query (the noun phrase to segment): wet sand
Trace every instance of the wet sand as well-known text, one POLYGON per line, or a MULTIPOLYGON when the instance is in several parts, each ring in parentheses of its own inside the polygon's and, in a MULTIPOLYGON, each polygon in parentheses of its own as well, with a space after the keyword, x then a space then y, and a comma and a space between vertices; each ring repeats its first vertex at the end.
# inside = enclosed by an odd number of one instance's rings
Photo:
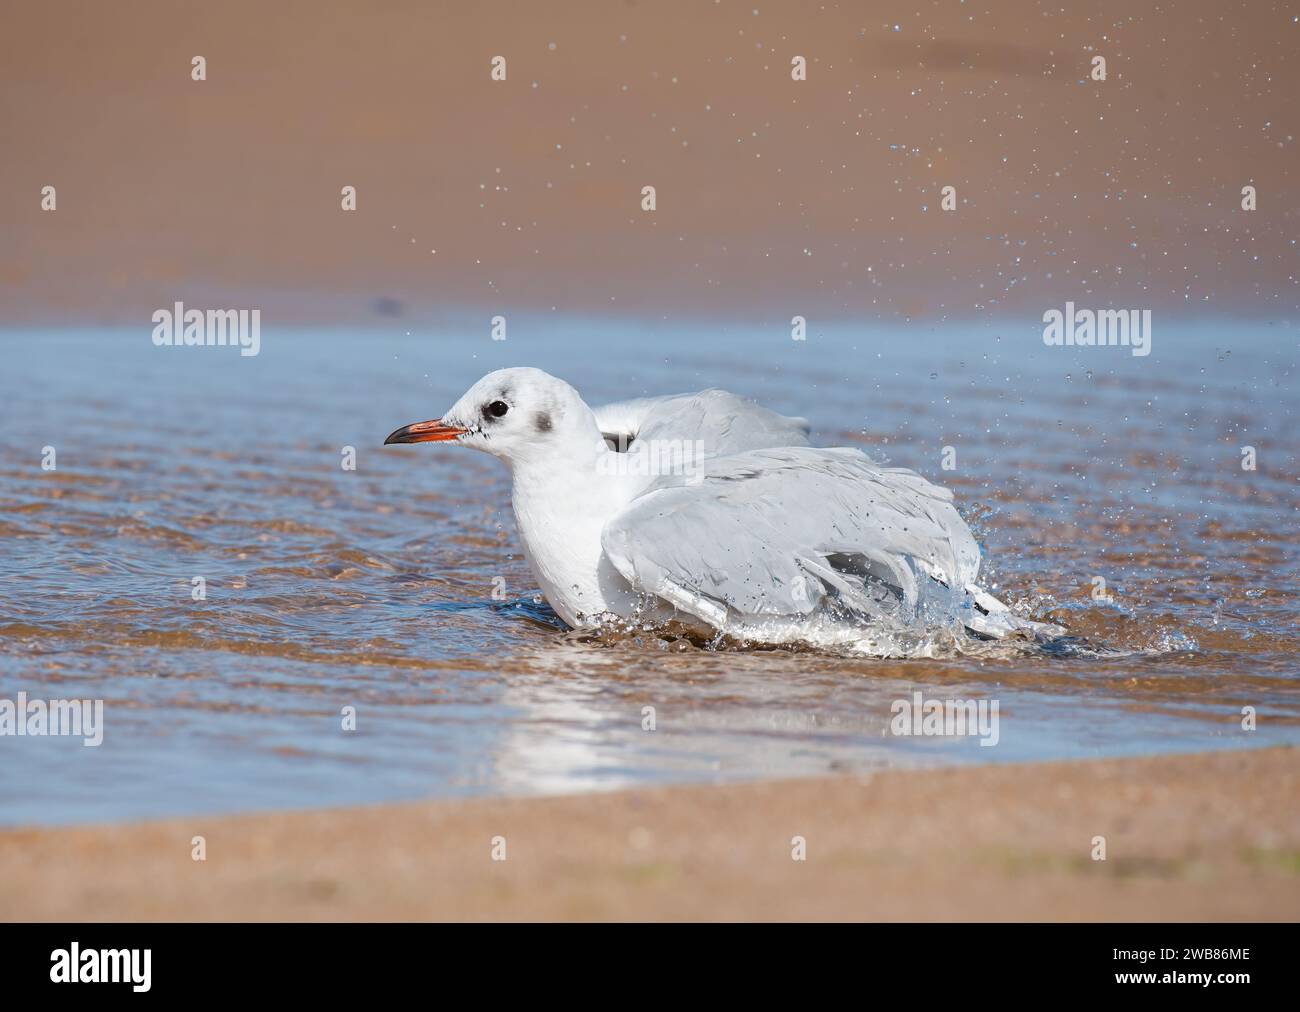
POLYGON ((1273 748, 1184 756, 964 768, 708 787, 671 787, 569 797, 427 803, 0 833, 0 913, 7 919, 127 920, 584 919, 1294 920, 1300 917, 1300 750, 1273 748), (806 839, 806 861, 791 860, 793 836, 806 839), (207 860, 190 858, 195 834, 206 839, 207 860), (1091 859, 1095 836, 1106 837, 1106 861, 1091 859), (505 861, 492 860, 493 837, 505 837, 505 861))

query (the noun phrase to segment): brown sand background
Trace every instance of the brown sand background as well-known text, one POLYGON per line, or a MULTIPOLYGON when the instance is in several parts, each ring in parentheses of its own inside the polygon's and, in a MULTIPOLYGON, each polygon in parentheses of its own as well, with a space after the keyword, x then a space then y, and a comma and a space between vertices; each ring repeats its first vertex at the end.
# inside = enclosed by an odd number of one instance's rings
POLYGON ((1033 314, 1072 298, 1102 305, 1280 316, 1296 311, 1296 95, 1300 93, 1300 29, 1292 6, 1270 3, 1097 1, 1063 12, 1033 2, 911 4, 677 0, 658 2, 415 2, 137 0, 127 3, 13 0, 0 38, 0 322, 140 322, 171 302, 264 308, 274 321, 355 322, 385 315, 432 323, 454 314, 531 310, 661 316, 897 318, 901 315, 1033 314), (959 211, 939 212, 939 188, 957 186, 959 211), (1093 54, 1108 58, 1108 81, 1087 79, 1093 54), (1240 188, 1258 186, 1259 211, 1240 210, 1240 188), (641 186, 657 186, 658 211, 640 211, 641 186), (341 186, 358 187, 359 210, 340 210, 341 186), (40 211, 40 188, 57 186, 58 211, 40 211), (807 82, 789 79, 793 54, 807 57, 807 82), (507 57, 507 81, 488 79, 492 56, 507 57), (193 55, 207 58, 207 81, 190 80, 193 55))
POLYGON ((459 920, 872 919, 895 920, 1297 920, 1300 909, 1300 752, 1279 748, 1157 758, 995 766, 709 787, 671 787, 576 797, 449 802, 168 821, 109 827, 0 831, 0 917, 18 920, 459 920), (806 838, 806 861, 791 860, 794 835, 806 838), (205 837, 207 860, 191 860, 194 835, 205 837), (1093 837, 1106 836, 1106 861, 1092 860, 1093 837), (491 860, 492 839, 506 840, 506 861, 491 860))

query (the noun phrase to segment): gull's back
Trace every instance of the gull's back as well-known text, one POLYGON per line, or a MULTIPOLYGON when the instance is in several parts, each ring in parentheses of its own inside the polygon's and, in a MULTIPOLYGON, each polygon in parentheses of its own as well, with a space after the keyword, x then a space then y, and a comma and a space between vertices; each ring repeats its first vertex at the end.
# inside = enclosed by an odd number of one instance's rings
POLYGON ((663 441, 701 442, 703 453, 710 458, 767 448, 808 446, 810 426, 806 419, 782 415, 724 390, 711 389, 693 393, 629 400, 593 408, 601 433, 614 449, 634 451, 638 442, 663 441))

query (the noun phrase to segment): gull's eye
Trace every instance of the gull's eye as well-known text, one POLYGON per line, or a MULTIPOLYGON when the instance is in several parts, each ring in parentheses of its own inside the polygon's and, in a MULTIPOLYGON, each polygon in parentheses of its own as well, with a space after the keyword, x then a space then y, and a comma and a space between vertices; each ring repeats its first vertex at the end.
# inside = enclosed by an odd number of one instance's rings
POLYGON ((488 404, 485 408, 485 413, 495 418, 499 418, 505 415, 508 411, 508 405, 503 401, 497 400, 488 404))

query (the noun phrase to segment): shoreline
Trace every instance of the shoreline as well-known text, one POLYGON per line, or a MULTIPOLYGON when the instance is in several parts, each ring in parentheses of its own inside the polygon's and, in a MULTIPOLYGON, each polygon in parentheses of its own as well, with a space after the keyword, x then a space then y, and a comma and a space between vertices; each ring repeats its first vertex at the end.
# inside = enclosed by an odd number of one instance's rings
POLYGON ((9 921, 225 920, 1300 920, 1300 748, 1270 747, 1185 755, 888 771, 862 775, 707 786, 656 787, 576 796, 468 799, 70 827, 0 829, 0 916, 9 921), (193 860, 194 837, 202 837, 206 860, 193 860), (1105 837, 1105 860, 1094 860, 1098 837, 1105 837))

